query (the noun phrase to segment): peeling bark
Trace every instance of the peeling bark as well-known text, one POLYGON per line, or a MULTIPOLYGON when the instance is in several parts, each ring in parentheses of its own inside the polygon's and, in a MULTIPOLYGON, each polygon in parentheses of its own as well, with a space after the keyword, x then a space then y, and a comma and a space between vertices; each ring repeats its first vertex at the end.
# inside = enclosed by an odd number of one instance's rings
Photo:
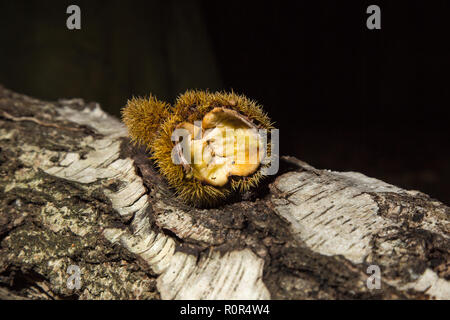
POLYGON ((120 121, 102 111, 99 105, 75 99, 48 103, 0 88, 0 298, 9 299, 354 299, 450 299, 449 218, 450 208, 418 191, 408 191, 358 173, 318 170, 295 158, 283 157, 279 174, 269 179, 257 190, 214 209, 191 208, 177 200, 161 176, 156 172, 145 151, 132 146, 120 121), (377 264, 381 271, 381 289, 369 289, 367 267, 377 264), (71 289, 67 285, 70 274, 67 270, 70 265, 80 266, 82 287, 71 289))

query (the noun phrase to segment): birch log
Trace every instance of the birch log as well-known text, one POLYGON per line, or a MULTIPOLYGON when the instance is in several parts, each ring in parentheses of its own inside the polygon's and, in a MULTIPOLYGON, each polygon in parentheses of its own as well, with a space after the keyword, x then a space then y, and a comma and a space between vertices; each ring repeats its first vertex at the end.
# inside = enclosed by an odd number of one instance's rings
POLYGON ((9 299, 371 299, 450 299, 449 208, 440 202, 418 191, 408 191, 356 172, 336 172, 317 169, 293 157, 282 157, 280 174, 271 178, 257 191, 214 209, 196 209, 179 202, 160 175, 156 172, 145 151, 131 146, 125 128, 119 120, 105 113, 98 104, 76 99, 47 102, 28 97, 0 87, 0 298, 9 299), (80 270, 79 287, 73 285, 73 265, 80 270))

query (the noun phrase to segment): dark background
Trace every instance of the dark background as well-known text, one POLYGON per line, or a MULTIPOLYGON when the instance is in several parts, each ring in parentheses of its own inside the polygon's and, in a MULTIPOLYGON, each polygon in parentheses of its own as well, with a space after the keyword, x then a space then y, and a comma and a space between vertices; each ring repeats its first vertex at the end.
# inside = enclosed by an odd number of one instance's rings
POLYGON ((119 117, 121 108, 132 95, 156 94, 160 99, 173 101, 178 94, 192 88, 231 89, 257 100, 268 111, 280 130, 282 154, 294 155, 318 168, 345 171, 358 171, 408 189, 418 189, 450 204, 449 132, 450 80, 449 23, 450 1, 290 1, 284 2, 200 1, 19 1, 0 0, 0 83, 13 90, 47 100, 74 97, 100 102, 107 111, 119 117), (375 3, 381 7, 382 30, 367 30, 366 25, 366 7, 375 3), (74 3, 81 7, 81 30, 71 31, 66 28, 66 7, 74 3))

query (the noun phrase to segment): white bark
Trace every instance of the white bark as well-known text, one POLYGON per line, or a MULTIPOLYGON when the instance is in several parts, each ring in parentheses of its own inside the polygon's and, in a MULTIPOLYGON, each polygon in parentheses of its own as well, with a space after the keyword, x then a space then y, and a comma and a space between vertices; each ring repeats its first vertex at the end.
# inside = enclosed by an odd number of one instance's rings
MULTIPOLYGON (((335 286, 341 285, 357 292, 354 297, 371 297, 372 293, 366 286, 368 264, 380 265, 383 291, 374 292, 374 297, 389 298, 400 297, 450 299, 449 266, 449 208, 417 191, 407 191, 359 173, 318 170, 294 158, 283 159, 291 168, 271 182, 270 193, 256 199, 215 209, 193 209, 178 202, 164 183, 147 182, 149 174, 139 168, 133 149, 123 149, 128 143, 125 127, 116 119, 103 112, 99 106, 86 105, 80 100, 60 100, 58 105, 20 96, 1 88, 0 122, 10 126, 0 129, 1 149, 17 150, 12 138, 20 140, 20 160, 22 167, 4 179, 1 185, 5 195, 19 188, 39 188, 39 171, 89 190, 99 186, 111 206, 111 216, 115 211, 121 218, 123 226, 106 225, 75 215, 72 207, 57 208, 53 203, 44 204, 37 219, 53 232, 58 233, 68 230, 81 237, 96 233, 129 252, 143 265, 149 268, 133 286, 140 293, 127 296, 111 294, 105 298, 124 297, 142 298, 146 285, 135 284, 155 279, 156 293, 161 299, 260 299, 283 298, 335 298, 348 297, 335 286), (24 130, 12 125, 31 121, 19 113, 33 112, 34 126, 51 123, 58 126, 47 126, 66 135, 85 130, 84 134, 73 138, 77 145, 61 152, 20 137, 24 130), (238 214, 235 208, 241 211, 250 227, 232 225, 236 219, 226 224, 224 215, 238 214), (438 266, 431 264, 430 247, 439 246, 438 266), (283 236, 276 236, 277 229, 265 224, 270 219, 281 225, 283 236), (21 106, 15 115, 11 115, 11 105, 16 99, 21 106), (418 230, 428 233, 429 239, 421 240, 418 230), (322 291, 320 281, 327 282, 327 289, 322 291), (47 109, 52 111, 51 115, 44 113, 47 109), (260 214, 260 207, 268 211, 260 214), (83 218, 90 223, 80 223, 83 218), (331 271, 323 269, 328 264, 331 271)), ((54 288, 64 286, 66 276, 60 271, 54 279, 48 267, 42 267, 50 296, 67 295, 67 290, 54 288)), ((99 298, 87 284, 77 294, 79 298, 99 298)), ((13 263, 4 244, 0 255, 5 266, 13 263)), ((96 208, 87 207, 85 215, 96 215, 96 208)), ((53 263, 64 261, 49 257, 53 263)), ((41 263, 34 259, 31 264, 41 263)))

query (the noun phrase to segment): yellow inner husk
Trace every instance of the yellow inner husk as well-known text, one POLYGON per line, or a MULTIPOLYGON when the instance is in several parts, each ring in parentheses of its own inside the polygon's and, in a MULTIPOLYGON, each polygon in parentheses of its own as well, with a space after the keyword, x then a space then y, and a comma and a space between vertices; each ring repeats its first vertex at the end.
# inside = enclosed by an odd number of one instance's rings
POLYGON ((197 179, 210 185, 219 187, 223 186, 227 183, 230 176, 247 176, 255 172, 258 168, 261 162, 262 142, 257 130, 235 113, 223 108, 215 108, 204 116, 200 127, 186 122, 178 126, 189 131, 190 135, 190 162, 191 174, 197 179))

